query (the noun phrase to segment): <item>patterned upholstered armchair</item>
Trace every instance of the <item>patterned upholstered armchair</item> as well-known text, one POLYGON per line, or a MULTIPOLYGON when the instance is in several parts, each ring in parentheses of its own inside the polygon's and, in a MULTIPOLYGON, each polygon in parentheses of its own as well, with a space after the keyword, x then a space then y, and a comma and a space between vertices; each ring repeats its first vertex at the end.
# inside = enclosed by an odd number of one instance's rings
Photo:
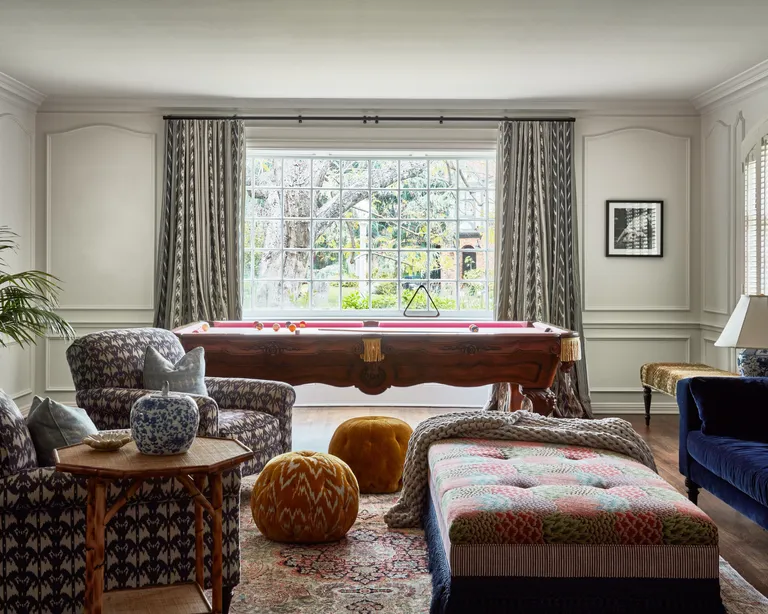
MULTIPOLYGON (((99 429, 129 428, 130 411, 134 402, 149 391, 143 389, 143 365, 146 348, 151 345, 166 359, 175 363, 184 356, 184 349, 175 335, 168 330, 155 328, 137 328, 92 333, 76 340, 67 350, 67 358, 77 393, 77 404, 86 411, 99 429)), ((207 377, 205 381, 209 396, 195 396, 200 413, 199 435, 236 438, 254 451, 254 458, 242 466, 242 475, 257 473, 274 456, 291 450, 292 414, 295 392, 291 386, 278 382, 237 378, 223 378, 207 377)))
MULTIPOLYGON (((85 521, 87 493, 85 480, 57 471, 52 467, 38 467, 34 447, 20 411, 9 397, 0 390, 0 608, 0 612, 11 614, 78 614, 83 611, 85 580, 85 521)), ((195 505, 185 488, 175 480, 156 479, 147 481, 107 525, 105 581, 106 589, 129 588, 195 581, 195 505)), ((223 574, 225 602, 230 602, 233 589, 240 579, 239 523, 240 473, 236 470, 223 475, 223 574)), ((127 484, 115 480, 108 489, 108 507, 114 503, 127 484)), ((211 535, 207 522, 204 539, 207 551, 206 582, 209 586, 211 535)))

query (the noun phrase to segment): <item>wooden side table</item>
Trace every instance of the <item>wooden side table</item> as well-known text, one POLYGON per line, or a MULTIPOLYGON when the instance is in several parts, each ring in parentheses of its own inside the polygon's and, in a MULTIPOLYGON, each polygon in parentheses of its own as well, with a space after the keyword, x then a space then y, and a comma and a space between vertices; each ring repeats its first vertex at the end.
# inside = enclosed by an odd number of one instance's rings
POLYGON ((188 453, 172 456, 150 456, 139 453, 134 441, 114 452, 95 451, 83 443, 57 449, 56 470, 87 477, 88 497, 87 507, 85 599, 85 614, 161 611, 165 614, 222 613, 223 603, 222 507, 223 503, 222 473, 252 458, 254 453, 235 439, 196 437, 188 453), (105 527, 125 503, 136 494, 144 480, 150 478, 175 478, 186 488, 195 501, 195 522, 196 582, 104 592, 105 527), (204 596, 204 511, 210 515, 213 542, 211 578, 212 586, 212 604, 204 596), (111 507, 107 509, 107 486, 114 479, 127 479, 131 484, 111 507), (206 476, 210 484, 210 502, 202 492, 206 476))

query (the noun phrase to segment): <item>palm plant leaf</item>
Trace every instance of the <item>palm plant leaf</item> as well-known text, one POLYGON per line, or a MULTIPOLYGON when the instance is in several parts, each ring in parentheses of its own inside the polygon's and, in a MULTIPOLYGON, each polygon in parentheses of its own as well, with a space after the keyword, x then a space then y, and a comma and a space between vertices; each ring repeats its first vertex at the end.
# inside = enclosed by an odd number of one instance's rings
POLYGON ((62 317, 54 312, 58 304, 59 281, 56 277, 44 272, 35 270, 16 273, 9 272, 7 263, 3 257, 3 252, 16 250, 16 235, 8 227, 0 226, 0 346, 6 347, 9 339, 22 346, 35 343, 36 339, 50 333, 69 339, 74 338, 75 334, 72 328, 62 317))

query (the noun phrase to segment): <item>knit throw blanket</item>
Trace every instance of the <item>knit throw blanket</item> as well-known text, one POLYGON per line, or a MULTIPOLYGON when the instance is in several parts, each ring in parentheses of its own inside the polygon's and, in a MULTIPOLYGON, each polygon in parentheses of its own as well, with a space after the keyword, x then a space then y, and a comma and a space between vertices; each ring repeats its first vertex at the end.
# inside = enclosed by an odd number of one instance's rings
POLYGON ((404 468, 402 493, 398 501, 383 517, 390 528, 418 527, 428 488, 428 452, 430 445, 438 441, 451 438, 474 438, 528 441, 573 445, 610 450, 629 456, 656 471, 653 455, 647 444, 635 431, 629 422, 618 418, 609 418, 594 420, 552 418, 525 411, 509 412, 485 411, 474 411, 448 414, 432 417, 419 424, 414 431, 409 441, 404 468))

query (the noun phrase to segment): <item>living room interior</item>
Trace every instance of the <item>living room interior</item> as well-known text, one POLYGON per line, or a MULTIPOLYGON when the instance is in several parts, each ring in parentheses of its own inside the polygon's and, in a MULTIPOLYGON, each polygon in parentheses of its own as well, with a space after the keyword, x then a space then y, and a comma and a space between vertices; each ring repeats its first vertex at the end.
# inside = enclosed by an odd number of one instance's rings
MULTIPOLYGON (((0 2, 0 228, 0 293, 0 554, 5 612, 153 611, 306 612, 768 612, 768 421, 760 412, 768 395, 766 272, 768 137, 768 5, 748 0, 731 3, 510 2, 450 3, 104 3, 0 2), (112 454, 73 446, 42 456, 32 416, 40 408, 100 431, 122 429, 112 454), (16 336, 12 274, 35 270, 55 280, 52 320, 30 338, 16 336), (195 419, 186 453, 142 449, 140 419, 162 405, 195 419), (536 515, 520 502, 537 488, 563 519, 568 538, 544 529, 474 526, 472 518, 536 515), (313 500, 278 523, 279 492, 292 470, 313 500), (615 533, 576 523, 598 510, 636 523, 615 533), (190 582, 198 593, 146 592, 190 582), (194 391, 177 366, 199 371, 194 391), (618 490, 609 504, 588 488, 618 490), (514 464, 514 475, 484 462, 514 464), (499 504, 497 487, 516 491, 499 504), (323 508, 332 488, 344 496, 323 508), (119 603, 120 589, 142 589, 119 603), (621 489, 653 499, 641 504, 621 489)), ((147 417, 150 438, 162 427, 147 417)))

